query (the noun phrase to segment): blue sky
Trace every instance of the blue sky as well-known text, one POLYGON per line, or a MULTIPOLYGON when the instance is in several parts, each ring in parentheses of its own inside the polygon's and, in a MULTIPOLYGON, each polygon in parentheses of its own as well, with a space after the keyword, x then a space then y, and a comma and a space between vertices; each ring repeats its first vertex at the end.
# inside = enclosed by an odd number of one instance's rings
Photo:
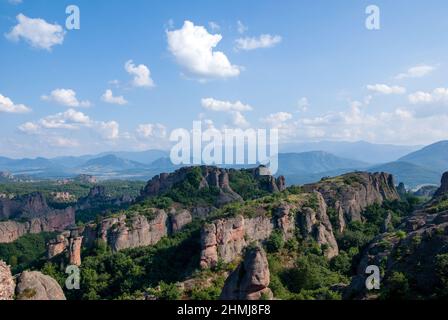
POLYGON ((330 140, 401 144, 425 144, 448 138, 446 127, 448 112, 447 56, 448 4, 444 1, 354 1, 269 1, 265 0, 249 1, 150 1, 138 0, 126 1, 0 0, 0 155, 13 157, 82 154, 111 150, 137 150, 168 147, 167 137, 174 128, 192 128, 192 120, 202 120, 205 126, 221 129, 228 127, 254 128, 279 127, 282 142, 330 140), (65 30, 66 8, 71 3, 80 8, 81 30, 65 30), (374 3, 380 10, 380 30, 367 30, 365 8, 374 3))

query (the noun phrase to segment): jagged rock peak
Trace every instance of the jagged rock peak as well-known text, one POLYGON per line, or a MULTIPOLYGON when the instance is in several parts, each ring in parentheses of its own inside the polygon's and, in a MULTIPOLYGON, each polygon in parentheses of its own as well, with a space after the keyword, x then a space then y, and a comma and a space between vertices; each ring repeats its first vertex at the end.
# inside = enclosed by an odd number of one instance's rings
POLYGON ((260 246, 247 249, 243 262, 238 266, 236 270, 232 272, 226 281, 220 297, 223 300, 259 300, 262 298, 272 299, 272 291, 268 288, 270 281, 270 276, 269 267, 266 254, 260 246))
MULTIPOLYGON (((141 198, 156 196, 169 190, 178 183, 185 181, 189 177, 191 173, 195 173, 195 170, 199 170, 200 178, 198 189, 209 187, 215 187, 228 196, 224 202, 228 202, 236 200, 241 200, 241 197, 231 189, 230 182, 230 176, 239 170, 231 169, 225 169, 212 166, 200 166, 198 167, 184 167, 172 173, 162 173, 152 178, 141 192, 141 198)), ((277 179, 269 175, 264 175, 263 167, 258 168, 240 170, 250 173, 255 180, 267 178, 269 183, 267 183, 266 191, 273 192, 282 191, 286 188, 284 176, 277 179)))

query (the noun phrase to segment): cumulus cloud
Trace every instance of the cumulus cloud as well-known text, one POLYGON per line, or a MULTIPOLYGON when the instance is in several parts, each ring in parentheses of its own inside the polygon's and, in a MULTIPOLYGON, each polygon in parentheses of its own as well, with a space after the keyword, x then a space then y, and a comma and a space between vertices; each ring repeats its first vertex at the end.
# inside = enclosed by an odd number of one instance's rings
POLYGON ((367 85, 367 89, 370 91, 380 94, 390 95, 393 94, 402 94, 406 93, 406 88, 399 86, 389 86, 385 84, 376 84, 374 85, 367 85))
POLYGON ((132 60, 130 60, 125 63, 125 69, 128 73, 134 77, 132 83, 135 87, 152 87, 154 86, 154 82, 151 77, 151 73, 149 68, 146 65, 142 64, 138 65, 138 66, 134 64, 132 60))
POLYGON ((21 38, 34 48, 46 50, 50 51, 53 46, 62 44, 64 40, 65 32, 61 26, 57 24, 51 24, 42 19, 36 18, 37 19, 30 18, 20 13, 16 18, 18 23, 9 33, 5 34, 6 38, 12 41, 19 41, 21 38))
POLYGON ((261 48, 270 48, 278 44, 282 41, 282 37, 278 35, 263 34, 258 37, 250 37, 240 38, 236 40, 236 49, 249 51, 247 50, 253 50, 261 48))
POLYGON ((279 113, 275 113, 271 114, 262 120, 262 122, 269 124, 272 126, 276 127, 282 124, 282 123, 292 119, 293 115, 287 112, 277 112, 279 113))
POLYGON ((243 111, 251 111, 252 109, 251 105, 244 104, 240 101, 233 102, 227 101, 217 100, 213 98, 205 98, 201 100, 201 104, 205 109, 213 111, 219 111, 223 112, 236 111, 242 112, 243 111))
POLYGON ((16 104, 9 98, 0 94, 0 112, 11 113, 26 113, 31 111, 31 109, 26 106, 22 104, 16 104))
POLYGON ((448 103, 448 88, 436 88, 432 93, 420 91, 413 93, 408 96, 409 102, 413 104, 430 103, 448 103))
POLYGON ((158 123, 154 124, 149 123, 147 124, 141 124, 137 127, 136 131, 138 136, 142 138, 150 138, 154 137, 158 138, 162 138, 166 137, 167 131, 166 127, 163 125, 158 123))
POLYGON ((35 122, 27 122, 19 126, 18 128, 21 132, 29 134, 43 134, 50 130, 78 130, 83 128, 87 128, 93 130, 106 139, 113 140, 119 138, 119 124, 115 121, 111 121, 107 122, 103 121, 95 121, 83 113, 74 109, 68 109, 67 111, 47 116, 35 122))
POLYGON ((168 43, 168 49, 174 56, 178 64, 182 66, 187 72, 202 79, 206 78, 224 78, 235 77, 240 74, 240 68, 231 64, 227 57, 222 51, 213 51, 222 39, 221 34, 211 34, 202 26, 195 26, 193 22, 189 21, 185 21, 181 29, 170 31, 166 31, 168 43))
POLYGON ((436 69, 434 66, 426 65, 418 65, 420 66, 415 66, 408 69, 406 72, 398 74, 395 78, 399 80, 409 78, 418 78, 423 77, 429 74, 435 70, 436 69))
POLYGON ((102 94, 101 100, 107 103, 113 104, 124 105, 128 103, 123 96, 114 96, 112 90, 108 89, 108 91, 107 89, 103 95, 102 94))
POLYGON ((45 95, 41 96, 41 99, 45 101, 52 101, 56 103, 64 106, 73 107, 87 107, 92 106, 90 102, 86 100, 85 101, 81 101, 76 97, 76 93, 74 90, 70 89, 55 89, 49 94, 51 95, 45 95))

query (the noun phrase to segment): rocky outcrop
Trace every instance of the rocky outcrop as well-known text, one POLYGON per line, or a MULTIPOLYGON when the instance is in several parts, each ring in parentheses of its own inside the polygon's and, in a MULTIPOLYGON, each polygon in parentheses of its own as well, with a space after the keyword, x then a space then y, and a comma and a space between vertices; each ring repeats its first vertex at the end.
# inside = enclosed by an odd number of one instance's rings
POLYGON ((326 256, 330 259, 339 254, 338 246, 334 235, 332 226, 327 213, 327 206, 321 194, 315 191, 312 196, 313 201, 315 204, 313 208, 307 206, 302 209, 298 218, 298 222, 303 236, 312 238, 320 245, 324 247, 326 256))
POLYGON ((366 290, 365 282, 367 277, 366 268, 370 265, 375 265, 381 268, 381 286, 387 287, 389 277, 396 272, 403 274, 412 284, 412 296, 436 298, 437 292, 443 291, 446 287, 439 274, 440 270, 436 263, 439 256, 448 254, 448 210, 437 213, 431 213, 431 205, 436 204, 433 202, 427 207, 416 211, 399 226, 401 230, 399 233, 395 232, 385 233, 374 239, 362 254, 357 270, 357 274, 352 280, 351 285, 345 290, 344 299, 368 299, 372 294, 366 290))
POLYGON ((49 242, 47 246, 47 256, 49 259, 66 252, 70 264, 81 265, 81 251, 82 247, 92 247, 97 240, 102 240, 115 252, 127 249, 154 245, 164 237, 170 234, 178 232, 186 225, 192 221, 191 214, 185 210, 177 211, 173 209, 168 216, 164 210, 156 209, 149 209, 153 211, 150 215, 136 214, 129 217, 122 215, 104 219, 97 224, 91 224, 81 227, 72 229, 71 232, 64 232, 55 239, 49 242))
POLYGON ((89 210, 93 209, 106 207, 111 206, 119 207, 130 203, 134 201, 132 197, 128 195, 124 195, 120 197, 114 197, 107 193, 106 188, 100 185, 96 185, 90 189, 89 194, 85 197, 79 199, 76 206, 76 210, 89 210))
POLYGON ((18 277, 16 290, 16 294, 17 300, 66 300, 65 296, 62 289, 58 283, 52 278, 39 272, 33 271, 25 271, 18 277))
POLYGON ((264 250, 260 247, 257 247, 248 249, 243 262, 239 265, 235 271, 228 277, 226 281, 220 297, 221 300, 260 300, 261 298, 272 299, 272 291, 268 288, 270 281, 270 275, 268 263, 264 250))
POLYGON ((381 205, 386 199, 390 201, 400 199, 394 184, 392 175, 385 173, 373 173, 360 172, 343 175, 339 177, 324 179, 319 183, 307 185, 303 187, 306 192, 317 191, 323 195, 325 202, 337 212, 343 212, 344 220, 340 222, 339 229, 343 231, 346 222, 359 221, 363 221, 362 211, 369 206, 376 203, 381 205))
POLYGON ((245 248, 252 242, 262 242, 268 239, 274 230, 278 229, 286 240, 292 237, 298 226, 303 236, 312 238, 325 249, 325 254, 329 259, 339 254, 338 247, 329 218, 326 211, 327 207, 323 198, 318 192, 302 196, 309 200, 278 204, 271 217, 267 212, 271 208, 267 205, 254 206, 254 211, 258 211, 260 215, 253 217, 239 216, 219 219, 205 225, 201 233, 201 268, 208 268, 216 266, 219 260, 228 263, 240 256, 245 248), (314 208, 310 208, 310 202, 315 204, 314 208))
MULTIPOLYGON (((155 218, 149 220, 144 216, 136 215, 126 220, 126 218, 120 217, 117 223, 111 226, 111 228, 106 231, 106 237, 108 245, 115 251, 119 251, 125 249, 152 245, 157 243, 162 238, 168 235, 167 221, 168 217, 164 210, 157 210, 155 218)), ((102 232, 104 235, 104 228, 102 232)))
POLYGON ((75 208, 69 207, 62 210, 55 210, 53 209, 39 217, 32 218, 28 221, 24 222, 19 222, 11 220, 3 222, 0 222, 0 243, 9 243, 28 233, 36 234, 42 232, 48 232, 63 231, 68 227, 75 224, 75 208))
POLYGON ((187 225, 192 222, 192 214, 187 210, 180 210, 179 212, 174 209, 173 208, 170 212, 169 219, 170 223, 169 224, 169 233, 172 234, 176 233, 180 231, 187 225))
POLYGON ((15 288, 15 282, 13 277, 11 273, 10 267, 7 264, 0 260, 0 300, 13 300, 14 296, 15 288))
POLYGON ((441 181, 441 185, 439 189, 438 189, 434 195, 435 198, 442 196, 446 194, 448 194, 448 172, 445 172, 442 177, 441 181))
POLYGON ((245 247, 253 241, 259 241, 267 239, 271 234, 274 226, 270 218, 260 216, 255 218, 245 218, 241 215, 233 218, 220 219, 210 224, 206 224, 203 229, 201 235, 201 245, 202 249, 200 262, 201 268, 213 267, 217 265, 219 259, 227 263, 232 261, 242 253, 245 247))
POLYGON ((140 199, 161 195, 168 192, 181 183, 189 179, 192 174, 199 174, 199 182, 196 189, 200 190, 206 188, 214 188, 220 191, 215 201, 214 206, 221 207, 231 202, 238 201, 242 201, 242 197, 231 188, 230 177, 237 172, 242 172, 246 173, 256 181, 260 182, 260 188, 268 192, 277 192, 285 189, 285 181, 284 177, 276 178, 270 175, 265 175, 266 168, 262 167, 251 169, 238 171, 233 169, 224 169, 211 166, 202 166, 200 167, 186 167, 179 169, 172 173, 163 173, 155 177, 149 181, 141 193, 140 199))
POLYGON ((66 231, 59 235, 54 239, 49 241, 47 245, 47 258, 51 259, 62 254, 66 254, 68 263, 71 265, 81 266, 81 253, 83 240, 83 236, 79 234, 79 229, 73 227, 71 231, 66 231))

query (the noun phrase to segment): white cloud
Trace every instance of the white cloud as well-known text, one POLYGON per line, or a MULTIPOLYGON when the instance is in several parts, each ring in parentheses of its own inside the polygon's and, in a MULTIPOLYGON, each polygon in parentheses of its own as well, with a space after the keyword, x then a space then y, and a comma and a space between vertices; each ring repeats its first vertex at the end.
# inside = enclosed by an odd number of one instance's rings
POLYGON ((64 106, 73 107, 88 107, 92 104, 88 101, 79 101, 76 96, 76 92, 74 90, 70 89, 55 89, 49 94, 51 95, 45 95, 41 96, 41 99, 45 101, 52 101, 56 103, 64 106))
POLYGON ((274 46, 278 44, 282 41, 282 37, 278 35, 263 34, 258 37, 252 37, 240 38, 236 40, 236 49, 245 50, 252 50, 262 48, 269 48, 274 46))
POLYGON ((279 113, 275 113, 271 114, 262 120, 262 122, 269 124, 272 126, 277 126, 287 121, 292 119, 292 114, 285 112, 277 112, 279 113))
POLYGON ((78 129, 82 126, 88 126, 92 123, 89 117, 83 113, 72 109, 67 110, 67 111, 48 116, 39 120, 39 125, 44 128, 49 129, 78 129))
POLYGON ((42 19, 37 18, 37 19, 30 18, 22 14, 16 16, 18 24, 12 28, 12 29, 9 33, 5 34, 6 38, 12 41, 19 41, 21 38, 33 47, 38 49, 51 50, 53 46, 62 44, 64 40, 65 32, 61 26, 57 24, 51 24, 42 19))
POLYGON ((185 21, 181 29, 170 31, 166 31, 168 42, 168 49, 173 55, 178 63, 188 72, 195 76, 199 76, 201 79, 208 78, 225 78, 238 76, 240 73, 240 68, 231 64, 226 55, 220 51, 214 51, 214 49, 222 39, 221 34, 211 34, 202 26, 195 26, 191 21, 185 21))
POLYGON ((59 113, 42 118, 36 122, 27 122, 19 126, 18 129, 24 133, 33 134, 43 134, 47 131, 60 130, 78 130, 82 128, 87 128, 96 132, 105 139, 112 140, 118 139, 120 137, 119 132, 119 124, 115 121, 111 121, 107 122, 103 121, 95 121, 85 114, 74 109, 68 109, 67 111, 59 113))
POLYGON ((162 138, 166 137, 167 131, 166 127, 161 124, 157 123, 155 124, 141 124, 137 127, 136 131, 138 136, 142 138, 151 138, 153 137, 162 138))
POLYGON ((240 101, 233 102, 217 100, 213 98, 205 98, 201 100, 201 104, 205 109, 213 111, 225 112, 236 111, 240 112, 245 111, 251 111, 252 109, 251 105, 244 104, 240 101))
POLYGON ((413 104, 428 103, 448 103, 448 88, 436 88, 432 93, 420 91, 413 93, 408 96, 409 102, 413 104))
POLYGON ((21 0, 9 0, 7 1, 11 4, 16 5, 23 3, 23 1, 21 0))
POLYGON ((102 137, 109 140, 114 140, 118 138, 119 138, 119 124, 115 121, 110 121, 108 122, 98 122, 94 124, 97 128, 102 137))
POLYGON ((248 30, 248 27, 244 25, 241 21, 238 20, 237 23, 237 29, 238 33, 243 34, 248 30))
POLYGON ((112 90, 108 89, 108 91, 107 89, 103 95, 102 94, 101 100, 107 103, 113 104, 124 105, 128 103, 123 96, 114 96, 112 90))
POLYGON ((18 127, 18 129, 22 132, 32 134, 36 133, 40 131, 40 126, 34 123, 30 122, 26 122, 18 127))
POLYGON ((409 78, 418 78, 423 77, 429 74, 436 69, 434 66, 426 65, 418 65, 420 66, 415 66, 408 69, 406 72, 398 74, 395 78, 399 80, 409 78))
POLYGON ((367 85, 368 90, 376 93, 388 95, 393 94, 402 94, 406 93, 406 88, 399 86, 389 86, 385 84, 377 84, 373 85, 367 85))
POLYGON ((9 98, 0 94, 0 112, 11 113, 26 113, 32 111, 28 107, 22 104, 16 104, 9 98))
POLYGON ((128 73, 134 77, 132 82, 135 87, 152 87, 154 86, 154 82, 151 77, 151 73, 149 69, 146 65, 141 64, 137 66, 134 64, 132 60, 130 60, 125 63, 125 69, 128 73))

